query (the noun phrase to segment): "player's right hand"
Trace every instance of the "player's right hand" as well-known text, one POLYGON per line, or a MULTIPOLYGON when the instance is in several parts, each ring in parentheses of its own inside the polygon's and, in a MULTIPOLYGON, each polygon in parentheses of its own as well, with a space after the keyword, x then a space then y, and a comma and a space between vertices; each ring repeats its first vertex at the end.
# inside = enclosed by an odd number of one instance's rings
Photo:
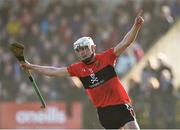
POLYGON ((20 64, 23 70, 27 71, 28 70, 32 69, 32 65, 27 61, 23 62, 20 63, 20 64))

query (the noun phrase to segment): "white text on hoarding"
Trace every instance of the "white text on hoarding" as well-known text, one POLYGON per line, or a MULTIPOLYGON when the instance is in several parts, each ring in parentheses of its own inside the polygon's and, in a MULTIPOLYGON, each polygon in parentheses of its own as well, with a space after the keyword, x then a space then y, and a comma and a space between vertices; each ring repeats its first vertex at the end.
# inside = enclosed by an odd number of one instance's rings
POLYGON ((61 111, 57 109, 59 108, 54 107, 50 107, 48 108, 44 111, 36 111, 38 112, 34 111, 22 110, 17 112, 16 115, 16 122, 18 122, 20 124, 48 124, 46 123, 51 124, 61 124, 65 123, 67 119, 66 116, 65 111, 61 111))

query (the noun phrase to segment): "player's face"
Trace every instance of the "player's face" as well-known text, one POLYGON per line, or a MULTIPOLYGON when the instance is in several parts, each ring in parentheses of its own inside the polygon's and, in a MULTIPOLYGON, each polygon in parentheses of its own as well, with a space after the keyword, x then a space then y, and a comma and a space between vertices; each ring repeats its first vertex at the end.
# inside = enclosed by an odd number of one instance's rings
POLYGON ((77 49, 75 51, 76 55, 81 59, 79 60, 84 60, 90 57, 91 57, 91 56, 93 52, 92 51, 92 49, 91 49, 87 46, 81 46, 77 47, 77 49))

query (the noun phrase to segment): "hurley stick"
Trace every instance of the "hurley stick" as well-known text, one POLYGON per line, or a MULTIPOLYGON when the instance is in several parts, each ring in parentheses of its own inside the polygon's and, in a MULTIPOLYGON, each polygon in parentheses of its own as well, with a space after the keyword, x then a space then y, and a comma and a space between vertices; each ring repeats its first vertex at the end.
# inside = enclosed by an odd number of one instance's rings
MULTIPOLYGON (((13 43, 11 44, 10 45, 10 49, 14 55, 18 60, 20 63, 25 63, 24 52, 24 46, 22 44, 18 43, 13 43)), ((42 105, 41 108, 45 108, 46 106, 46 104, 43 98, 37 85, 33 77, 29 71, 28 70, 26 71, 25 69, 25 71, 28 76, 30 81, 31 81, 33 88, 35 91, 38 97, 41 102, 42 105)))

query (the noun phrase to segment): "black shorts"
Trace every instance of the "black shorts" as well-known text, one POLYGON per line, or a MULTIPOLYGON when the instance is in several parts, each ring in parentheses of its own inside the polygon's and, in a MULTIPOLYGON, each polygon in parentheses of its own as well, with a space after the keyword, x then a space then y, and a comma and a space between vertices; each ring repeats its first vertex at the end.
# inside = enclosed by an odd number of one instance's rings
POLYGON ((126 104, 119 104, 121 105, 116 105, 104 107, 99 107, 97 108, 99 119, 100 122, 102 126, 106 129, 118 129, 124 126, 127 122, 134 121, 135 119, 135 114, 133 109, 130 105, 126 104))

